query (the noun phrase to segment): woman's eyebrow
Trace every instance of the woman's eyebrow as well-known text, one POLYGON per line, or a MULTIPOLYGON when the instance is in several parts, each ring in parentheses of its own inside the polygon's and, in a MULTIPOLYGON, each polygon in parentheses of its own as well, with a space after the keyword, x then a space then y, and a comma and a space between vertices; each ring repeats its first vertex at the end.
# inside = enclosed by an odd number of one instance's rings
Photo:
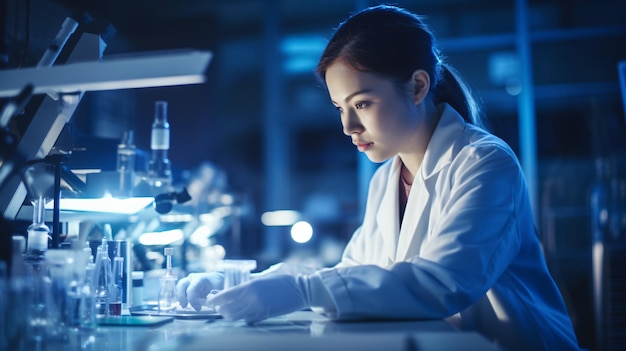
MULTIPOLYGON (((365 89, 360 90, 348 95, 344 100, 345 102, 349 102, 354 96, 361 94, 368 93, 372 91, 373 90, 369 88, 365 88, 365 89)), ((334 100, 330 100, 333 102, 331 103, 337 104, 334 100)))

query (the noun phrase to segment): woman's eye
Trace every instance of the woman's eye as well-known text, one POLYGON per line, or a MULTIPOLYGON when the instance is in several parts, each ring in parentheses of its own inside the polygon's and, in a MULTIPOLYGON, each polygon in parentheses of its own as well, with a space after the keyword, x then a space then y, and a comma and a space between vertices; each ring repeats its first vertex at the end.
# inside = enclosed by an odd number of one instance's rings
POLYGON ((367 104, 363 102, 358 102, 360 103, 355 104, 355 108, 358 109, 362 109, 366 107, 367 105, 367 104))
POLYGON ((337 106, 335 106, 336 110, 341 113, 342 111, 343 113, 343 109, 341 107, 337 106))

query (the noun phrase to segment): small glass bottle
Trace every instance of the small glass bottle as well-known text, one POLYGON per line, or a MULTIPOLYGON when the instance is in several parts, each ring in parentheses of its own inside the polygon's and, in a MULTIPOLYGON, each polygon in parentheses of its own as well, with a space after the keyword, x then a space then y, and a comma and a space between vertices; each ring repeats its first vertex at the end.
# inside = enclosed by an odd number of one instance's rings
POLYGON ((113 262, 113 280, 115 288, 114 293, 110 300, 109 305, 109 309, 110 315, 121 315, 122 308, 123 286, 124 260, 124 258, 119 255, 119 249, 118 251, 118 255, 114 257, 113 262))
POLYGON ((173 248, 164 248, 164 254, 166 258, 166 269, 165 273, 163 277, 161 277, 160 288, 158 296, 158 307, 159 311, 170 311, 176 308, 177 304, 176 291, 176 284, 177 280, 173 273, 172 266, 172 262, 173 248))
POLYGON ((167 191, 172 181, 171 165, 168 157, 168 153, 170 146, 170 127, 168 121, 167 108, 168 106, 166 101, 155 101, 155 111, 151 134, 151 147, 152 155, 148 169, 148 179, 151 186, 156 194, 167 191))
POLYGON ((23 236, 15 235, 12 238, 12 252, 10 277, 24 277, 27 273, 27 267, 24 261, 23 255, 25 250, 25 240, 23 236))
POLYGON ((49 227, 45 223, 45 200, 43 196, 40 196, 32 201, 33 207, 33 222, 27 227, 27 248, 24 260, 29 268, 39 272, 45 259, 45 253, 48 248, 48 238, 50 231, 49 227))
POLYGON ((133 195, 133 191, 135 179, 136 148, 134 144, 134 134, 133 130, 127 130, 124 134, 120 143, 117 148, 117 171, 119 175, 119 196, 127 197, 133 195))
POLYGON ((102 239, 102 243, 98 249, 95 261, 95 271, 94 276, 96 315, 98 317, 109 317, 110 313, 109 311, 110 307, 109 305, 115 294, 115 287, 112 272, 112 264, 108 252, 108 245, 106 237, 102 239))
POLYGON ((88 261, 85 271, 85 278, 84 283, 81 288, 81 300, 79 308, 79 320, 80 328, 85 329, 92 329, 96 327, 96 302, 95 298, 96 284, 96 278, 95 263, 88 261))

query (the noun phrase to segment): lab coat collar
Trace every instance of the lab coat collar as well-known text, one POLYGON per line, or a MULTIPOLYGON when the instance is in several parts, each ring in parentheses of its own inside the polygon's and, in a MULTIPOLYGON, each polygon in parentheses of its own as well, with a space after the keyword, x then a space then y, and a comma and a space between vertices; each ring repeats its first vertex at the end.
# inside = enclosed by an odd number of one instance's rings
POLYGON ((442 111, 440 119, 437 126, 432 135, 420 168, 419 174, 424 180, 439 172, 445 166, 451 162, 453 153, 454 140, 466 127, 466 123, 456 110, 446 103, 443 103, 437 106, 439 111, 442 111))
POLYGON ((441 117, 429 143, 425 156, 417 176, 413 183, 405 212, 410 215, 404 215, 404 221, 400 228, 398 209, 398 192, 401 161, 398 156, 393 159, 383 203, 377 217, 378 222, 386 242, 385 249, 394 262, 405 260, 419 252, 419 246, 423 242, 429 216, 432 186, 429 186, 429 178, 437 174, 440 170, 451 162, 456 137, 465 129, 466 125, 461 116, 451 107, 447 104, 442 104, 437 106, 441 112, 441 117), (383 222, 386 218, 387 223, 383 222))

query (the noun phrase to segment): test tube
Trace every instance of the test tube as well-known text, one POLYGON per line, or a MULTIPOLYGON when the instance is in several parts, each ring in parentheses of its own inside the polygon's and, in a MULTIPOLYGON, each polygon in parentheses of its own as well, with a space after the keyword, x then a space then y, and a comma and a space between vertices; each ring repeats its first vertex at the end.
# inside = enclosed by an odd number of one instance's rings
POLYGON ((224 275, 224 290, 244 283, 250 280, 250 274, 257 266, 256 260, 240 260, 233 259, 229 260, 221 260, 216 263, 216 269, 223 271, 224 275))
POLYGON ((113 264, 113 276, 115 288, 115 292, 111 299, 109 303, 109 309, 110 315, 118 316, 121 315, 122 306, 123 284, 124 262, 124 258, 120 256, 120 253, 118 249, 118 254, 114 257, 113 264))

